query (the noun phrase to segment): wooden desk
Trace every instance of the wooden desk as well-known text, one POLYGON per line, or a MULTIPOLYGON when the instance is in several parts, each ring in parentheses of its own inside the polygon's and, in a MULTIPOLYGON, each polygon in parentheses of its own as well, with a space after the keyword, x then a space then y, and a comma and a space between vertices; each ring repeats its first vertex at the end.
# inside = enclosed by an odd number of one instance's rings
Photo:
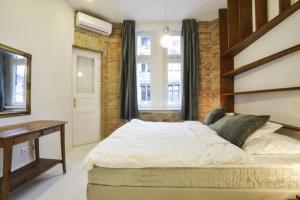
POLYGON ((19 124, 0 127, 0 148, 3 148, 3 177, 0 179, 1 183, 1 200, 8 200, 8 196, 9 192, 14 190, 23 184, 31 180, 35 177, 48 170, 54 166, 61 163, 63 169, 63 173, 66 173, 65 152, 65 124, 68 122, 60 121, 35 121, 31 122, 19 124), (19 144, 30 140, 34 140, 35 146, 35 154, 36 160, 12 172, 11 171, 12 155, 13 145, 19 144), (39 137, 41 137, 58 131, 60 132, 61 144, 61 153, 62 159, 48 159, 40 158, 39 151, 39 137))

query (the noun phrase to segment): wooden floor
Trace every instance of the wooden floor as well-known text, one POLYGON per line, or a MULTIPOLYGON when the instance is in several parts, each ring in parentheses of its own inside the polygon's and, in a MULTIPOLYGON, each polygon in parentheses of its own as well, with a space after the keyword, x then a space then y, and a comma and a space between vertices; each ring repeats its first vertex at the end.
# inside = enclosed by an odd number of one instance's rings
POLYGON ((39 176, 32 181, 16 190, 16 191, 10 194, 10 200, 85 200, 87 179, 87 175, 82 167, 82 163, 83 159, 88 152, 96 145, 92 144, 90 145, 86 145, 74 148, 71 152, 67 154, 67 174, 62 176, 62 169, 60 165, 58 165, 51 169, 47 172, 39 176))

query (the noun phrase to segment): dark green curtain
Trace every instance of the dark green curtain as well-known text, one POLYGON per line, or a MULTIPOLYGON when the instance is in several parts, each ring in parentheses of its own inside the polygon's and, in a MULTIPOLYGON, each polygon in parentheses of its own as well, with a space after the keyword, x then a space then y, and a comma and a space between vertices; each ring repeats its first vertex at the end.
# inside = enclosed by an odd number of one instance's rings
POLYGON ((4 87, 4 53, 0 52, 0 112, 3 112, 4 110, 5 102, 4 87))
POLYGON ((122 37, 122 41, 121 64, 121 72, 120 95, 120 118, 128 120, 139 117, 138 116, 137 89, 136 74, 136 66, 135 43, 135 21, 126 20, 123 22, 122 37))
POLYGON ((187 20, 183 20, 182 27, 183 44, 184 48, 183 57, 183 82, 182 105, 182 120, 198 120, 198 107, 199 75, 198 52, 198 30, 197 23, 195 19, 189 19, 187 20))

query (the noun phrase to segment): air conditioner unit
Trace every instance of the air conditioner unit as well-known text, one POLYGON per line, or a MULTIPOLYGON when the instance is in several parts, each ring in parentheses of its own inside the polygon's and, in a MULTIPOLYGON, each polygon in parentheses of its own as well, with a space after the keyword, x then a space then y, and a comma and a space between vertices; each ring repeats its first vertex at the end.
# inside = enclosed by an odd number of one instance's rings
POLYGON ((94 17, 88 15, 81 12, 77 12, 76 15, 76 26, 92 31, 106 35, 110 35, 112 32, 112 24, 109 23, 94 17))

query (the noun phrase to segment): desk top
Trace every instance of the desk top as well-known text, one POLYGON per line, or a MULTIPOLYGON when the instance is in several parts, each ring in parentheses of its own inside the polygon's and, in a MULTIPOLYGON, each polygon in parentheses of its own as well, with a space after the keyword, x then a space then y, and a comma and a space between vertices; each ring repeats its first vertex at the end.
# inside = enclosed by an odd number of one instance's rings
POLYGON ((0 139, 4 139, 17 137, 23 135, 29 134, 35 132, 44 130, 49 128, 63 125, 67 123, 68 122, 63 121, 45 120, 42 120, 38 121, 34 121, 18 124, 11 125, 0 127, 0 139))

